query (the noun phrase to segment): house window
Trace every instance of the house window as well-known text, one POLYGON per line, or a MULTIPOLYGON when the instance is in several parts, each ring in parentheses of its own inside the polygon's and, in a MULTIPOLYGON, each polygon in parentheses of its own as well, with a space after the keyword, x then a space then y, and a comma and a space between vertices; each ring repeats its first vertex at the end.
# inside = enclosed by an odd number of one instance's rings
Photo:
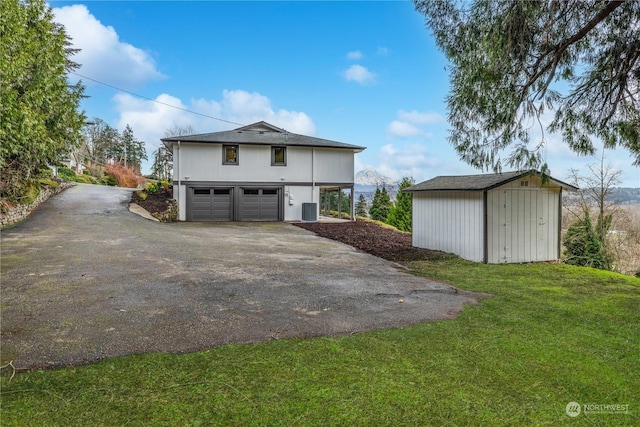
POLYGON ((274 146, 272 147, 271 148, 271 165, 274 166, 286 166, 286 147, 282 147, 274 146))
POLYGON ((238 156, 238 145, 223 145, 223 164, 230 165, 239 165, 238 156))

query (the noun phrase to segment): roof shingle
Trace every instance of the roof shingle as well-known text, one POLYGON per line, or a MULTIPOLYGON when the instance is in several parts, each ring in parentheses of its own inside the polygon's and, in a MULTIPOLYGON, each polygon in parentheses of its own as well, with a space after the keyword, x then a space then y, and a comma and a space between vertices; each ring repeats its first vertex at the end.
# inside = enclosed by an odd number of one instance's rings
POLYGON ((294 146, 302 146, 324 148, 334 148, 349 149, 359 152, 367 148, 335 141, 302 135, 289 132, 283 129, 278 128, 265 122, 259 122, 254 124, 231 130, 218 132, 162 138, 161 140, 169 149, 173 142, 222 143, 227 144, 250 145, 271 145, 294 146))
MULTIPOLYGON (((484 174, 456 176, 439 176, 404 189, 407 192, 432 191, 485 191, 499 186, 511 181, 536 173, 535 171, 514 171, 510 172, 505 172, 497 174, 484 174)), ((549 181, 569 190, 577 190, 577 188, 571 185, 548 176, 549 181)))

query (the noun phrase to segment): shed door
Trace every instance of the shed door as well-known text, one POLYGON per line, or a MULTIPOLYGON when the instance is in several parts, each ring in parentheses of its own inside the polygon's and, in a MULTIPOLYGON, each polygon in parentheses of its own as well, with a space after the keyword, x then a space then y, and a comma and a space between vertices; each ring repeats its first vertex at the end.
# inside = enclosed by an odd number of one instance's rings
POLYGON ((278 221, 280 210, 280 189, 276 188, 241 188, 240 194, 239 221, 278 221))
POLYGON ((534 190, 506 189, 500 191, 500 230, 499 235, 501 254, 499 262, 510 263, 557 260, 558 216, 557 194, 552 191, 538 189, 534 190))

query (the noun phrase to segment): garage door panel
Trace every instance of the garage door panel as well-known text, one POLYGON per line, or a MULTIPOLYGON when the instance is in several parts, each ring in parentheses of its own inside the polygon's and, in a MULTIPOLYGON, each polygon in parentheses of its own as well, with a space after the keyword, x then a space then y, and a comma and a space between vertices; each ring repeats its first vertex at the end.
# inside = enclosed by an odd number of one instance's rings
POLYGON ((241 204, 240 209, 241 216, 240 221, 257 221, 261 219, 260 199, 260 195, 243 195, 241 204))
POLYGON ((213 189, 212 219, 215 221, 228 221, 232 220, 233 192, 231 189, 213 189))
POLYGON ((190 210, 190 219, 193 221, 228 221, 232 220, 232 203, 233 191, 229 189, 201 188, 192 188, 192 192, 190 210))
POLYGON ((194 221, 203 221, 208 220, 210 216, 211 206, 211 198, 210 189, 204 189, 196 188, 192 190, 192 195, 191 218, 194 221))
POLYGON ((281 188, 262 188, 258 187, 240 188, 236 187, 230 188, 191 188, 190 199, 188 208, 189 221, 230 221, 234 220, 245 221, 276 221, 280 220, 282 208, 281 188), (236 208, 237 214, 233 215, 236 208))
POLYGON ((279 189, 245 188, 241 191, 240 214, 240 220, 245 221, 275 221, 279 220, 280 204, 279 189))

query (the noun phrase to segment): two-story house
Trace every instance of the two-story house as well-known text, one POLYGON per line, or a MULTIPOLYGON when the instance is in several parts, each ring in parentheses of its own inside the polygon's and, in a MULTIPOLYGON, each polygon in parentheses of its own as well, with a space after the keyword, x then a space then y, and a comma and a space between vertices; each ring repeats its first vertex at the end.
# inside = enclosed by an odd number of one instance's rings
MULTIPOLYGON (((292 133, 264 122, 254 124, 227 131, 202 134, 163 138, 162 142, 173 153, 174 195, 179 207, 179 221, 299 221, 303 219, 303 204, 307 214, 310 207, 314 209, 315 219, 319 216, 320 192, 349 190, 353 195, 354 177, 354 155, 366 147, 292 133)), ((353 196, 350 213, 353 219, 353 196)))

